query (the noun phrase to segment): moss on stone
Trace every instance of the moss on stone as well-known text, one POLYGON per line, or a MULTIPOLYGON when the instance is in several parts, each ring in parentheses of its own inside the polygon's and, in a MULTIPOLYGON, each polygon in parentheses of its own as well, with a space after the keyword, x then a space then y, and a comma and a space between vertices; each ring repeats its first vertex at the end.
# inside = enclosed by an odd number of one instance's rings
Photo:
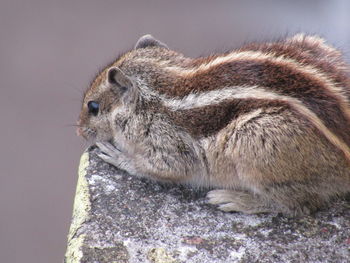
POLYGON ((81 249, 84 242, 85 235, 81 235, 77 234, 77 232, 84 222, 88 220, 91 207, 89 196, 89 192, 88 183, 86 179, 86 170, 89 165, 89 154, 86 152, 81 156, 78 174, 78 179, 76 192, 73 209, 73 213, 71 225, 68 236, 68 242, 67 249, 65 257, 65 262, 69 263, 72 262, 79 262, 83 256, 81 249))
POLYGON ((168 252, 163 248, 154 248, 150 250, 149 250, 147 255, 149 260, 154 263, 177 263, 178 261, 168 252))

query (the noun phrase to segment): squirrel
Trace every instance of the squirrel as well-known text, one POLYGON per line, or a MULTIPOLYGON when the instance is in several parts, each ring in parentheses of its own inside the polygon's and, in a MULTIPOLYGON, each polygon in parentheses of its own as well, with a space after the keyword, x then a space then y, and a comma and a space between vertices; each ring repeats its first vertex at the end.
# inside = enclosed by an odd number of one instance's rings
POLYGON ((170 49, 167 45, 149 35, 142 36, 131 51, 125 53, 99 73, 85 93, 78 123, 77 133, 98 146, 98 156, 107 162, 134 175, 145 177, 158 181, 186 184, 208 189, 207 201, 224 211, 232 211, 250 214, 275 212, 293 216, 310 214, 329 204, 334 198, 350 193, 350 84, 349 69, 340 52, 318 36, 298 35, 273 42, 248 44, 230 52, 197 58, 190 58, 170 49))

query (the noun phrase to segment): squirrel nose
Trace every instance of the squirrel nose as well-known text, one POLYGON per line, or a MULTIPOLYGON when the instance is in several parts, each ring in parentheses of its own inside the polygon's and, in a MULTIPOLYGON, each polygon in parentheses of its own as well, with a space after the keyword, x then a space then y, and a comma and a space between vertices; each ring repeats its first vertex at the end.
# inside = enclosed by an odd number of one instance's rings
POLYGON ((77 137, 78 136, 82 136, 82 131, 80 127, 77 127, 76 132, 77 137))
POLYGON ((81 129, 80 124, 81 126, 80 121, 77 121, 76 135, 78 136, 82 136, 82 127, 81 129))

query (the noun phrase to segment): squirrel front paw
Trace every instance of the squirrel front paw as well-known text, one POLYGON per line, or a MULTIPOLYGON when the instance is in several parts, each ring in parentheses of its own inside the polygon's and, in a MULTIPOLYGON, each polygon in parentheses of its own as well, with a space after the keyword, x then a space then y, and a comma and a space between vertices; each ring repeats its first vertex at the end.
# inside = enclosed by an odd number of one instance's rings
POLYGON ((111 164, 117 167, 120 165, 121 161, 121 155, 122 155, 120 150, 112 144, 108 142, 97 142, 96 145, 100 150, 100 152, 96 154, 106 162, 111 164))
POLYGON ((100 150, 100 152, 96 154, 101 158, 101 159, 110 164, 131 174, 136 174, 132 159, 128 158, 121 150, 109 142, 97 142, 96 145, 100 150))

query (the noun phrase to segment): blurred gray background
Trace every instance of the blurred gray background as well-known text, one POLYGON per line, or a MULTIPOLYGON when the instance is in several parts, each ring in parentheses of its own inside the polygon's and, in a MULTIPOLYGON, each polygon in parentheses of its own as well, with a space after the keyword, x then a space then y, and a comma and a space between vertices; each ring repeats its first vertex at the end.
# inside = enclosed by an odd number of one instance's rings
POLYGON ((121 52, 132 47, 140 36, 150 33, 173 48, 189 56, 198 56, 229 49, 250 41, 270 39, 299 32, 317 33, 325 37, 333 44, 344 51, 348 61, 350 46, 350 0, 288 1, 143 1, 81 0, 59 1, 37 0, 18 1, 0 0, 0 112, 1 116, 0 143, 0 262, 62 262, 72 210, 79 158, 85 147, 82 139, 76 137, 74 127, 68 126, 75 124, 80 108, 82 94, 97 71, 110 62, 121 52))

